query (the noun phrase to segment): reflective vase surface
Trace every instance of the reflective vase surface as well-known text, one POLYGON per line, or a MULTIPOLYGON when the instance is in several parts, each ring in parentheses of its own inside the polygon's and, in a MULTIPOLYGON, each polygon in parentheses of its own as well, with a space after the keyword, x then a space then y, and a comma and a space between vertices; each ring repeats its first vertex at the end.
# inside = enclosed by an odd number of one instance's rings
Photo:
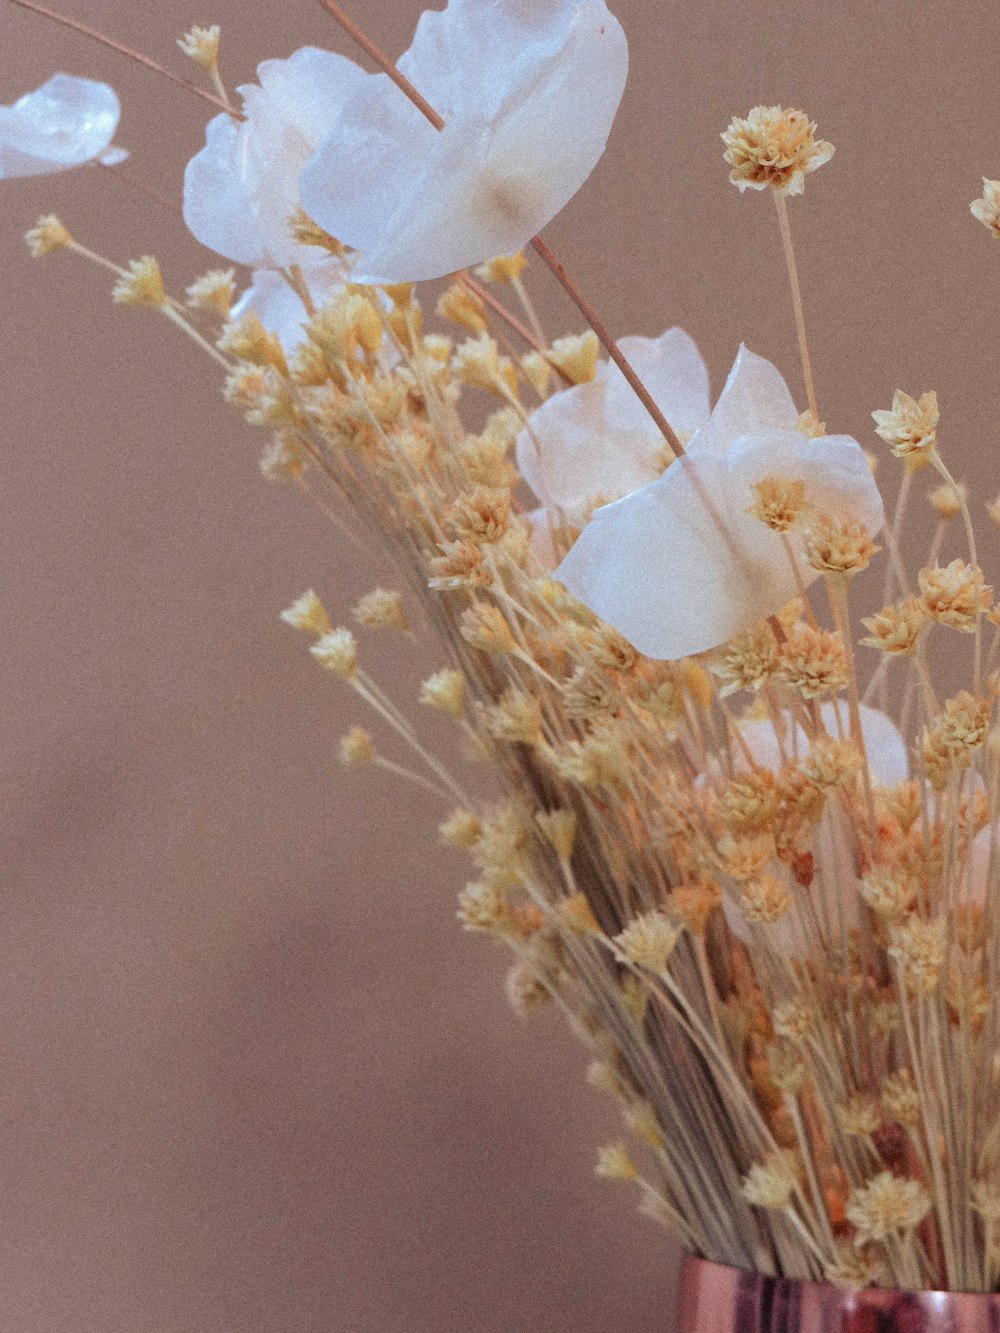
POLYGON ((684 1260, 680 1283, 678 1333, 1000 1333, 1000 1295, 876 1289, 852 1292, 829 1284, 763 1276, 689 1257, 684 1260))

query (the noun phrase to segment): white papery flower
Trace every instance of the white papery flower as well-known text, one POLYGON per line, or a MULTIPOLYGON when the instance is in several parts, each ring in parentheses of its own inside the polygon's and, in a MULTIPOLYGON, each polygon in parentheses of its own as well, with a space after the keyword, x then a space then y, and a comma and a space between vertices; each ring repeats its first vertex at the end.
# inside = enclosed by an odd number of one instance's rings
MULTIPOLYGON (((251 312, 256 313, 266 330, 277 334, 287 357, 305 340, 304 326, 310 317, 301 298, 281 273, 270 269, 254 270, 251 284, 242 294, 232 309, 232 319, 238 320, 251 312)), ((344 259, 332 257, 302 266, 301 273, 314 306, 318 309, 327 303, 344 287, 350 272, 350 265, 344 259)))
MULTIPOLYGON (((788 869, 774 857, 763 870, 789 887, 794 897, 810 894, 814 916, 831 938, 857 925, 860 915, 860 897, 853 891, 844 896, 840 882, 831 874, 832 862, 829 855, 818 857, 817 876, 807 890, 795 884, 788 869)), ((781 738, 771 720, 749 722, 740 728, 740 743, 733 746, 733 756, 738 772, 749 768, 748 759, 756 766, 777 774, 789 761, 806 759, 811 746, 803 728, 786 713, 781 738)), ((882 711, 860 704, 861 729, 869 770, 875 786, 894 788, 909 777, 910 765, 907 744, 893 721, 882 711)), ((770 946, 790 958, 802 959, 808 956, 798 924, 791 916, 767 928, 770 946)), ((848 705, 845 700, 823 702, 819 710, 823 726, 831 738, 850 737, 848 705)), ((723 902, 724 915, 731 932, 747 944, 754 944, 754 936, 739 906, 727 896, 723 902)), ((836 821, 844 817, 828 805, 821 815, 816 835, 818 841, 829 849, 835 845, 836 821)))
MULTIPOLYGON (((893 721, 883 712, 862 704, 860 708, 861 730, 871 777, 876 786, 893 787, 909 778, 909 757, 906 743, 893 721)), ((794 722, 789 713, 784 733, 780 738, 772 722, 768 720, 750 722, 739 728, 743 746, 734 749, 734 758, 740 768, 746 764, 745 746, 754 764, 776 773, 790 760, 804 758, 809 752, 810 744, 803 728, 794 722)), ((823 702, 819 710, 824 728, 832 738, 850 737, 849 710, 845 700, 823 702)))
POLYGON ((968 858, 966 899, 973 905, 985 906, 989 897, 996 899, 998 885, 1000 881, 1000 824, 994 822, 981 829, 969 846, 968 858))
POLYGON ((874 536, 884 524, 882 501, 862 449, 850 436, 807 437, 795 427, 799 416, 782 377, 773 365, 742 347, 710 420, 688 444, 687 452, 654 481, 597 511, 555 574, 571 592, 651 658, 673 659, 707 650, 752 627, 798 595, 798 580, 808 586, 819 574, 801 557, 799 536, 786 534, 798 570, 797 577, 782 537, 749 512, 756 499, 755 486, 770 476, 805 484, 806 501, 814 512, 857 519, 874 536))
POLYGON ((37 89, 23 96, 10 106, 0 106, 0 180, 54 173, 105 158, 110 153, 111 160, 122 161, 122 151, 110 149, 120 118, 120 102, 113 89, 103 83, 58 73, 37 89))
MULTIPOLYGON (((665 470, 665 445, 661 433, 616 364, 601 361, 594 380, 556 393, 532 413, 515 446, 518 468, 543 506, 572 516, 597 499, 619 498, 655 479, 665 470)), ((710 411, 708 372, 693 340, 681 328, 672 328, 657 339, 626 337, 618 342, 621 350, 682 439, 692 435, 707 422, 710 411)))
POLYGON ((231 260, 260 270, 317 261, 327 252, 298 243, 291 233, 290 220, 300 203, 298 180, 303 166, 332 129, 344 105, 368 76, 348 58, 316 48, 304 47, 285 60, 268 60, 257 66, 258 83, 239 86, 246 119, 240 122, 223 112, 207 125, 205 147, 187 164, 184 187, 184 218, 189 229, 202 244, 231 260))
POLYGON ((384 74, 369 76, 345 108, 332 133, 301 175, 304 208, 322 227, 365 254, 364 273, 388 281, 428 280, 521 248, 567 203, 588 177, 602 154, 625 84, 628 60, 625 34, 602 0, 452 0, 443 12, 425 12, 398 67, 446 122, 439 132, 384 74))

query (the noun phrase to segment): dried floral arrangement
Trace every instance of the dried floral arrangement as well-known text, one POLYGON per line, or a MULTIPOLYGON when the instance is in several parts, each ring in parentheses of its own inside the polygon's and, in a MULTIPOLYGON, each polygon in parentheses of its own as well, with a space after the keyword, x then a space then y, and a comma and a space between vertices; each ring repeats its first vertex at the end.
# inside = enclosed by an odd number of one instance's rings
MULTIPOLYGON (((760 105, 722 133, 732 183, 772 195, 785 256, 806 392, 798 405, 775 366, 743 347, 714 406, 701 354, 683 330, 616 342, 538 232, 583 184, 604 149, 627 75, 626 37, 602 0, 456 0, 421 17, 411 48, 395 66, 333 0, 321 1, 381 72, 315 47, 264 64, 235 100, 220 77, 218 28, 193 28, 179 44, 205 77, 199 84, 126 50, 213 106, 205 143, 186 169, 183 218, 198 240, 252 277, 218 267, 172 295, 154 257, 122 266, 78 241, 56 216, 43 217, 26 235, 33 256, 75 255, 112 271, 115 301, 162 314, 203 350, 229 401, 265 434, 263 475, 308 489, 337 521, 396 556, 401 588, 374 590, 353 608, 354 625, 398 636, 415 624, 438 638, 442 667, 423 683, 418 705, 452 717, 472 757, 490 767, 503 797, 483 807, 421 737, 420 714, 388 697, 369 668, 375 651, 306 591, 282 615, 310 638, 316 663, 359 697, 399 747, 386 756, 359 725, 340 742, 345 764, 383 766, 448 803, 440 837, 470 855, 475 874, 459 895, 459 919, 513 954, 508 996, 522 1017, 555 1004, 589 1050, 588 1080, 618 1103, 627 1136, 599 1152, 599 1174, 636 1184, 641 1210, 672 1229, 693 1253, 740 1268, 851 1284, 989 1291, 1000 1285, 1000 921, 997 914, 1000 731, 995 730, 1000 616, 979 561, 967 499, 938 449, 936 395, 897 393, 874 427, 902 470, 893 520, 886 522, 870 456, 854 438, 828 433, 816 402, 787 204, 834 151, 803 112, 760 105), (538 321, 524 277, 528 245, 566 288, 588 328, 550 341, 538 321), (914 476, 934 469, 939 530, 925 565, 909 571, 899 548, 914 476), (947 637, 968 686, 943 699, 927 645, 947 637), (855 577, 882 580, 884 609, 858 622, 849 596, 855 577), (961 526, 964 556, 940 564, 945 525, 961 526), (447 280, 428 311, 416 283, 447 280), (471 428, 486 394, 493 410, 471 428)), ((104 85, 60 74, 0 113, 0 179, 98 162, 116 165, 117 96, 104 85)), ((1000 236, 1000 182, 987 181, 971 212, 1000 236)), ((113 46, 116 42, 29 0, 12 2, 113 46)))

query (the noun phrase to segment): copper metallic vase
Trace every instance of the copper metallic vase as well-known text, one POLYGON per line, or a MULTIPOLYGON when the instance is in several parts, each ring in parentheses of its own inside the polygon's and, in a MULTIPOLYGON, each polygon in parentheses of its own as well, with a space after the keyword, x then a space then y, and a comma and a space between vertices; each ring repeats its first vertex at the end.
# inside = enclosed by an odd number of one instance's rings
POLYGON ((856 1293, 827 1284, 764 1276, 688 1257, 683 1264, 680 1291, 678 1333, 1000 1333, 1000 1295, 870 1289, 856 1293))

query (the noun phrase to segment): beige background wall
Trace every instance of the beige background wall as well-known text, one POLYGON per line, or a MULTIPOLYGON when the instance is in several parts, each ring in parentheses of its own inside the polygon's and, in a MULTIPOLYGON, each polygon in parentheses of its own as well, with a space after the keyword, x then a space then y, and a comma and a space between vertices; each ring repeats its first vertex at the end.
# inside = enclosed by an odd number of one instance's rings
MULTIPOLYGON (((671 1328, 672 1248, 621 1192, 592 1178, 593 1149, 616 1128, 609 1111, 582 1083, 580 1054, 552 1015, 522 1030, 501 996, 503 959, 456 928, 452 901, 465 867, 435 846, 433 802, 339 769, 335 740, 358 715, 275 616, 308 583, 339 609, 390 571, 362 560, 295 494, 267 487, 256 475, 257 438, 220 401, 211 368, 150 317, 109 307, 104 276, 66 259, 32 266, 18 237, 39 212, 57 209, 81 239, 119 260, 155 250, 176 288, 212 263, 167 215, 96 172, 0 186, 0 602, 4 643, 0 663, 0 1329, 23 1333, 493 1333, 580 1333, 671 1328)), ((870 442, 868 414, 900 386, 941 392, 944 448, 982 500, 995 496, 1000 250, 966 211, 982 174, 1000 175, 1000 12, 993 3, 618 0, 634 58, 630 85, 604 163, 548 234, 618 332, 654 334, 681 322, 702 344, 718 389, 741 338, 798 376, 771 203, 728 186, 717 137, 730 115, 762 100, 804 104, 839 151, 794 207, 821 405, 828 424, 870 442)), ((112 80, 126 103, 121 132, 136 173, 173 197, 206 120, 200 105, 143 71, 0 0, 0 101, 11 100, 58 68, 112 80)), ((226 77, 248 78, 257 60, 313 42, 350 50, 312 0, 218 0, 206 11, 175 0, 64 0, 69 11, 184 69, 171 41, 192 21, 224 24, 226 77)), ((396 53, 408 42, 419 0, 355 0, 354 12, 396 53)), ((577 326, 544 271, 531 280, 552 331, 577 326)), ((381 668, 401 684, 435 661, 430 652, 381 668)))

